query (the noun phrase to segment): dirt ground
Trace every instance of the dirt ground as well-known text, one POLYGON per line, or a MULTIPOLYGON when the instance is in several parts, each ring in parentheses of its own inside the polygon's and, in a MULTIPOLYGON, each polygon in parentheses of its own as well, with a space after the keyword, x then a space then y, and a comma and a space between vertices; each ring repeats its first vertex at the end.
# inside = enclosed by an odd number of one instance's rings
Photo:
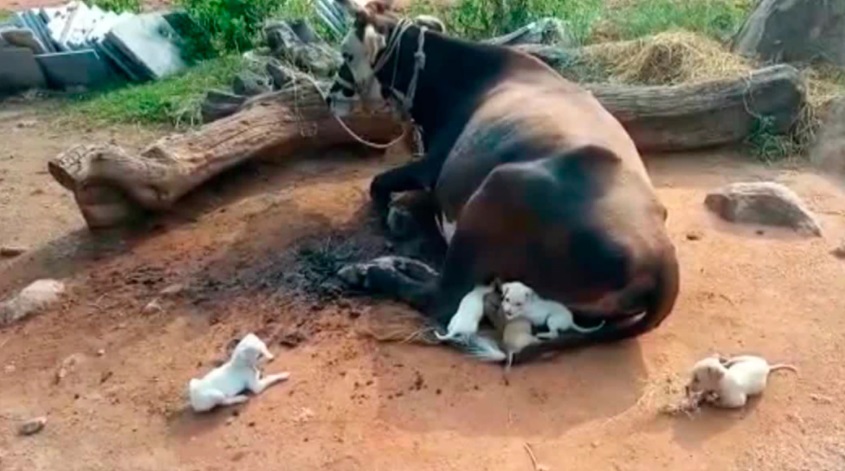
POLYGON ((61 306, 0 331, 0 468, 4 470, 224 470, 233 468, 271 470, 533 470, 525 445, 529 442, 541 464, 552 470, 845 470, 845 294, 845 262, 829 254, 845 235, 845 194, 837 185, 801 166, 765 167, 732 152, 645 157, 657 188, 670 213, 668 224, 682 262, 683 290, 673 315, 658 330, 635 341, 562 355, 551 361, 516 368, 506 383, 498 366, 479 364, 445 348, 376 342, 357 333, 372 319, 396 314, 402 306, 363 300, 325 302, 288 294, 280 287, 289 267, 279 255, 304 236, 322 234, 355 221, 365 201, 370 176, 399 159, 340 152, 288 161, 258 163, 215 180, 141 232, 93 235, 86 231, 72 198, 45 171, 45 161, 72 144, 112 140, 133 149, 152 139, 156 132, 117 127, 109 131, 77 129, 53 123, 45 107, 5 103, 0 116, 0 134, 7 136, 0 150, 0 245, 22 245, 29 252, 0 266, 0 294, 8 294, 39 277, 58 277, 67 281, 71 289, 61 306), (661 416, 658 409, 678 397, 681 376, 695 360, 713 351, 762 353, 773 360, 795 362, 801 373, 776 372, 764 397, 739 413, 705 410, 694 418, 661 416), (209 370, 233 338, 250 330, 268 339, 277 358, 267 369, 291 371, 291 380, 238 407, 199 417, 186 410, 184 391, 188 380, 209 370), (781 230, 730 226, 712 219, 702 203, 707 190, 730 181, 775 179, 796 190, 823 221, 824 238, 801 238, 781 230), (45 431, 29 438, 16 435, 20 421, 42 415, 49 417, 45 431), (143 308, 165 288, 177 283, 187 287, 182 293, 161 299, 162 311, 145 313, 143 308), (55 380, 63 365, 67 375, 55 380))

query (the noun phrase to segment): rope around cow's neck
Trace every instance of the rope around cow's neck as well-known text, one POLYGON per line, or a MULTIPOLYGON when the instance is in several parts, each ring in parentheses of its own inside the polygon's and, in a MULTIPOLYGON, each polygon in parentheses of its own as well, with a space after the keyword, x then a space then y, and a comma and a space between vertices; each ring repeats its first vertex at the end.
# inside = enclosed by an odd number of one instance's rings
MULTIPOLYGON (((402 94, 395 89, 396 70, 394 69, 390 90, 400 101, 402 112, 409 118, 415 94, 419 74, 425 66, 424 38, 427 27, 421 26, 418 38, 418 46, 414 56, 415 60, 413 73, 406 93, 402 94)), ((402 37, 413 23, 406 19, 402 19, 392 33, 388 42, 388 46, 380 59, 374 67, 374 75, 382 68, 393 53, 397 51, 402 37)), ((406 137, 409 128, 405 128, 399 136, 387 143, 375 143, 364 138, 351 129, 341 118, 331 111, 330 114, 338 123, 354 140, 363 145, 376 149, 383 150, 391 147, 406 137)), ((296 73, 295 77, 300 77, 311 83, 325 103, 327 97, 316 80, 309 75, 296 73)), ((397 56, 394 66, 397 66, 399 61, 397 56)), ((419 136, 415 136, 415 142, 419 140, 419 136)), ((421 146, 419 142, 414 143, 421 146)))

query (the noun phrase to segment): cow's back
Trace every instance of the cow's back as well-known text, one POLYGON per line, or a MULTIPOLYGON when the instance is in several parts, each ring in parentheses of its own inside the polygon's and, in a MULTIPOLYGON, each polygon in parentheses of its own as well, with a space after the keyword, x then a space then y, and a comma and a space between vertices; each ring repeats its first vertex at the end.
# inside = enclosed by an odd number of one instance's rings
POLYGON ((504 163, 530 161, 563 154, 569 150, 586 145, 596 145, 606 148, 618 156, 626 169, 651 184, 634 144, 619 122, 587 91, 541 68, 532 69, 508 75, 488 91, 455 143, 440 172, 436 190, 437 196, 446 217, 453 221, 457 219, 461 209, 493 169, 504 163))

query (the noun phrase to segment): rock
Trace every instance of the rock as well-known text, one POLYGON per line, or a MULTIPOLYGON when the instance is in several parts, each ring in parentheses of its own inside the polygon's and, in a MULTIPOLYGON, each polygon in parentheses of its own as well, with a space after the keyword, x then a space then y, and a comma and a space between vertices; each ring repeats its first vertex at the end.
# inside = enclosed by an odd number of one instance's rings
POLYGON ((275 89, 281 89, 291 82, 292 78, 290 74, 280 62, 274 58, 266 64, 266 69, 272 80, 275 89))
POLYGON ((700 240, 703 236, 703 234, 699 231, 691 231, 686 234, 686 239, 692 241, 696 241, 700 240))
POLYGON ((576 45, 576 40, 570 33, 566 22, 557 18, 548 17, 542 18, 505 35, 483 41, 491 44, 511 46, 526 44, 539 44, 554 45, 564 47, 572 47, 576 45))
POLYGON ((235 94, 250 97, 271 91, 272 89, 270 81, 267 77, 263 77, 251 71, 245 71, 236 75, 233 81, 232 87, 235 94))
POLYGON ((278 341, 280 345, 290 348, 294 348, 307 340, 307 336, 302 332, 296 329, 291 329, 281 334, 278 341))
POLYGON ((328 77, 336 71, 342 62, 339 52, 325 44, 319 43, 304 43, 287 21, 274 21, 268 23, 264 29, 266 40, 274 56, 292 62, 301 69, 318 76, 328 77))
POLYGON ((772 226, 789 227, 804 235, 821 236, 821 229, 815 217, 796 194, 788 188, 775 182, 744 182, 731 184, 710 192, 706 197, 704 203, 708 209, 727 221, 738 223, 757 224, 772 226))
POLYGON ((845 66, 845 2, 838 0, 761 0, 734 39, 733 49, 740 54, 767 62, 808 62, 818 59, 826 60, 840 66, 845 66))
POLYGON ((15 372, 16 370, 16 368, 14 364, 9 364, 4 367, 4 372, 7 374, 11 374, 15 372))
POLYGON ((49 84, 53 87, 66 90, 75 87, 82 87, 86 89, 93 89, 100 88, 110 83, 116 78, 107 64, 93 49, 36 55, 36 60, 40 65, 49 84))
POLYGON ((295 19, 288 22, 291 29, 302 42, 307 44, 322 42, 307 19, 295 19))
POLYGON ((20 425, 18 429, 18 433, 23 436, 30 436, 38 433, 42 431, 46 425, 47 421, 47 418, 42 416, 28 420, 20 425))
POLYGON ((16 296, 0 304, 0 325, 7 324, 20 320, 34 313, 44 310, 56 302, 65 291, 65 285, 60 281, 48 279, 42 279, 32 283, 19 292, 16 296))
POLYGON ((142 312, 145 314, 152 314, 162 312, 163 308, 160 303, 158 299, 153 299, 144 307, 142 312))
POLYGON ((845 260, 845 241, 843 241, 840 245, 832 250, 831 253, 833 255, 837 258, 845 260))
POLYGON ((46 88, 46 81, 44 75, 31 50, 24 48, 7 47, 0 50, 0 95, 7 93, 12 93, 35 88, 46 88))
POLYGON ((39 39, 34 35, 32 31, 27 28, 8 28, 1 31, 0 36, 8 45, 18 47, 30 49, 34 55, 45 54, 46 49, 39 39))
POLYGON ((185 289, 185 285, 180 283, 176 283, 166 287, 159 292, 163 296, 174 296, 180 294, 185 289))
POLYGON ((247 97, 218 90, 211 90, 207 92, 206 97, 201 106, 201 114, 204 123, 209 123, 214 121, 231 115, 239 111, 244 102, 246 101, 247 97))
POLYGON ((26 248, 18 246, 4 246, 0 248, 0 258, 12 258, 17 257, 25 253, 27 250, 26 248))

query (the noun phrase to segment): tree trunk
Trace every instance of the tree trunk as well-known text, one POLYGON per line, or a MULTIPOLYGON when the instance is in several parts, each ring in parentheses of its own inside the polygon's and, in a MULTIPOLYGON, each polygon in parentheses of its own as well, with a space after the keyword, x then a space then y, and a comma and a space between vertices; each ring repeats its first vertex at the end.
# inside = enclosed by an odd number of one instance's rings
MULTIPOLYGON (((48 169, 55 180, 73 193, 89 228, 104 228, 126 223, 144 210, 163 210, 173 205, 176 200, 216 175, 247 160, 259 157, 288 157, 302 151, 355 142, 352 137, 329 112, 324 100, 312 86, 300 84, 296 87, 260 95, 246 102, 237 113, 205 125, 195 131, 164 137, 137 155, 132 155, 118 146, 106 144, 80 145, 60 154, 48 163, 48 169)), ((361 111, 343 121, 356 133, 370 141, 387 142, 403 134, 401 124, 386 112, 367 113, 361 111)))
MULTIPOLYGON (((306 149, 312 150, 356 141, 330 114, 321 96, 311 85, 301 85, 257 96, 249 100, 234 114, 208 124, 195 131, 164 137, 137 155, 132 155, 114 145, 83 145, 68 150, 49 162, 48 167, 55 180, 74 193, 88 227, 95 228, 124 224, 141 210, 164 210, 187 193, 212 177, 246 160, 258 157, 284 158, 306 149)), ((760 70, 744 78, 689 85, 645 87, 591 84, 586 86, 608 110, 622 122, 641 151, 679 151, 738 142, 745 138, 761 118, 769 119, 770 130, 785 132, 795 120, 804 102, 804 90, 798 71, 787 64, 760 70)), ((355 133, 370 141, 386 142, 400 135, 402 127, 388 112, 360 113, 344 120, 355 133)))

